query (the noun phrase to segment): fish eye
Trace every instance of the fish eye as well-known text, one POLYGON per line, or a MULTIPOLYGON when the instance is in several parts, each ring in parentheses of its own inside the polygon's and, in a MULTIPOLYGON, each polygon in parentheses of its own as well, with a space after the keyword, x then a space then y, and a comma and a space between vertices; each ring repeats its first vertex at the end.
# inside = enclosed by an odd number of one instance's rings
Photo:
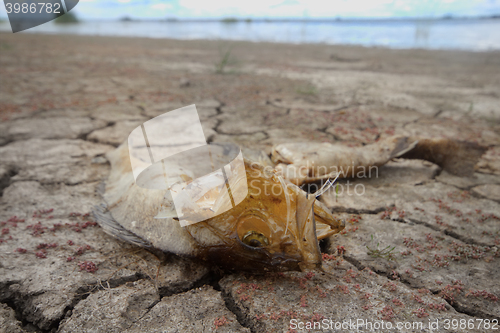
POLYGON ((267 237, 263 234, 256 231, 249 231, 243 236, 242 241, 245 244, 252 247, 260 247, 267 246, 269 245, 269 241, 267 237))
POLYGON ((272 243, 271 230, 266 220, 259 214, 253 213, 249 213, 251 214, 246 214, 240 217, 238 222, 237 229, 237 234, 242 243, 251 247, 256 248, 264 247, 268 246, 272 243))

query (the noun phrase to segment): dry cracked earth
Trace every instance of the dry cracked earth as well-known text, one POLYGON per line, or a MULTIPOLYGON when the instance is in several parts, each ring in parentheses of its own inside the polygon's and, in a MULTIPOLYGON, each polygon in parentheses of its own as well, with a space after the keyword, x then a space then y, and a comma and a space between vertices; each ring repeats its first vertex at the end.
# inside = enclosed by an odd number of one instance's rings
POLYGON ((0 192, 0 332, 292 332, 291 318, 305 323, 331 319, 338 322, 361 319, 389 322, 423 322, 423 329, 403 328, 397 332, 429 332, 428 323, 439 320, 439 331, 488 331, 487 326, 477 328, 478 319, 500 320, 500 54, 371 48, 319 45, 296 45, 211 41, 191 41, 14 34, 0 34, 0 192), (470 177, 456 177, 425 161, 395 160, 378 170, 378 177, 350 180, 351 193, 326 193, 320 199, 346 221, 347 229, 321 243, 325 271, 260 275, 222 273, 204 263, 168 254, 160 257, 107 236, 88 215, 92 206, 101 203, 95 188, 106 178, 110 168, 104 154, 123 142, 131 130, 152 117, 195 102, 209 142, 230 142, 269 153, 273 144, 297 141, 325 141, 360 146, 394 134, 457 138, 489 147, 470 177), (474 328, 444 330, 445 319, 476 323, 474 328), (228 66, 215 70, 229 46, 232 50, 228 66), (353 194, 354 185, 363 184, 364 195, 353 194))

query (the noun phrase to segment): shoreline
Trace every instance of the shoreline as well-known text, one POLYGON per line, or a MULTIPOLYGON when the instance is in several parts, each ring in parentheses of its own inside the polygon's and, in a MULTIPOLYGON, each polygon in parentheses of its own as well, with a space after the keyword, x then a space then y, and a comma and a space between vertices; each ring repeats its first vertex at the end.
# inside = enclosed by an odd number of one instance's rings
MULTIPOLYGON (((107 35, 91 34, 58 33, 42 32, 24 32, 25 35, 40 35, 49 37, 50 36, 54 37, 61 36, 69 37, 74 36, 79 37, 121 39, 125 39, 138 40, 142 39, 151 40, 161 40, 175 42, 187 42, 202 43, 206 42, 211 43, 247 43, 255 45, 260 44, 266 45, 299 46, 310 46, 312 47, 319 46, 345 48, 355 48, 381 50, 394 51, 438 52, 461 53, 470 53, 474 54, 479 53, 496 53, 500 54, 500 48, 494 49, 479 50, 446 48, 432 48, 416 47, 412 48, 398 47, 394 47, 379 45, 345 44, 334 44, 315 42, 299 42, 295 43, 291 42, 260 41, 256 41, 241 39, 216 39, 198 38, 188 39, 160 37, 107 35)), ((0 35, 13 35, 12 32, 0 30, 0 35)))
MULTIPOLYGON (((51 22, 28 30, 24 33, 45 34, 95 35, 113 37, 146 37, 155 39, 200 40, 215 40, 304 44, 346 45, 372 47, 384 47, 392 49, 420 49, 443 50, 486 51, 500 50, 500 38, 490 32, 500 29, 500 20, 471 20, 461 21, 448 20, 434 21, 383 21, 373 24, 369 21, 335 22, 256 22, 248 23, 241 21, 234 22, 204 21, 175 22, 167 21, 84 21, 74 24, 58 24, 51 22), (463 38, 457 36, 469 36, 463 38)), ((7 22, 0 25, 4 32, 10 32, 10 27, 7 22)))

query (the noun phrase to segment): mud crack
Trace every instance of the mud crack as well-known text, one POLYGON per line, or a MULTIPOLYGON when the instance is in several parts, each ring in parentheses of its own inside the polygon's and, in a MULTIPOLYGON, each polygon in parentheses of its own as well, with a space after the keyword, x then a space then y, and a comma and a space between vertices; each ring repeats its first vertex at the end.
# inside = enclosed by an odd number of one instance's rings
POLYGON ((238 306, 233 298, 228 291, 222 291, 222 295, 225 305, 228 310, 234 314, 239 324, 244 327, 250 329, 251 333, 256 333, 260 331, 254 324, 249 317, 245 312, 249 312, 249 309, 244 309, 247 311, 243 311, 238 306))
POLYGON ((1 198, 3 194, 3 190, 9 186, 10 186, 11 182, 11 178, 18 174, 19 170, 17 167, 13 166, 0 166, 0 196, 1 198))

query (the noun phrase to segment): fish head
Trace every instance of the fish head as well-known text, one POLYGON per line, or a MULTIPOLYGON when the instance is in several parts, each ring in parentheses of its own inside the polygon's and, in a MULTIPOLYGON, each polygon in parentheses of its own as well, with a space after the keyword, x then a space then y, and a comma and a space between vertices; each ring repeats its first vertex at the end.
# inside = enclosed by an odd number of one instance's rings
MULTIPOLYGON (((321 265, 321 256, 315 226, 313 206, 316 200, 314 196, 309 196, 297 186, 286 182, 270 168, 266 168, 258 164, 245 160, 245 167, 248 192, 246 198, 233 208, 219 215, 204 221, 185 227, 203 250, 206 259, 224 269, 255 272, 302 270, 315 268, 321 265), (208 240, 214 237, 218 239, 215 243, 208 240)), ((323 212, 322 221, 331 212, 323 212)))

